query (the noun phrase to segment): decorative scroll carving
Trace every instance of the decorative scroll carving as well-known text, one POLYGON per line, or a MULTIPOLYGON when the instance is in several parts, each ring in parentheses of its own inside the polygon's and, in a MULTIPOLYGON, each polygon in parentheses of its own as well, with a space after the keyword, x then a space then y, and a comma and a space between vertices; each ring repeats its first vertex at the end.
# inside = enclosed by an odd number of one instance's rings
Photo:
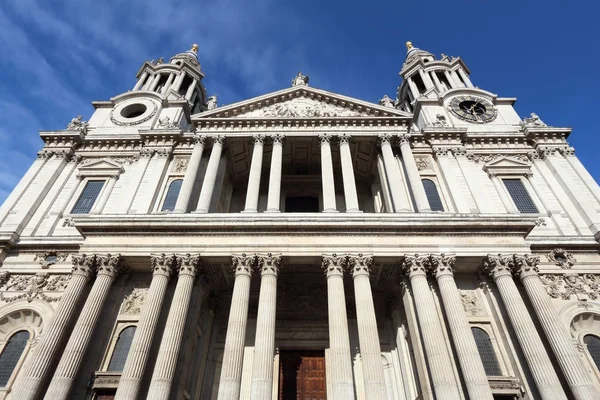
POLYGON ((391 144, 390 143, 392 138, 391 134, 385 133, 378 135, 378 142, 379 146, 381 146, 385 143, 391 144))
POLYGON ((126 296, 123 302, 121 313, 122 314, 136 315, 141 313, 141 310, 143 306, 147 292, 148 288, 135 288, 130 294, 126 296))
POLYGON ((459 292, 464 309, 467 314, 471 316, 482 316, 486 314, 484 308, 478 295, 477 291, 471 290, 459 290, 459 292))
POLYGON ((190 254, 188 253, 184 255, 176 255, 176 264, 180 275, 186 274, 195 277, 199 269, 201 260, 199 254, 190 254))
POLYGON ((95 271, 96 256, 94 255, 78 254, 71 257, 73 265, 72 270, 72 275, 82 275, 89 279, 95 271))
POLYGON ((524 255, 514 255, 514 266, 515 272, 521 279, 533 275, 537 275, 539 271, 539 267, 540 257, 532 255, 526 254, 524 255))
POLYGON ((370 255, 363 255, 361 252, 357 255, 348 255, 347 260, 347 264, 351 270, 353 276, 363 274, 368 276, 371 271, 371 266, 374 258, 370 255))
POLYGON ((104 255, 96 255, 97 267, 97 273, 100 274, 111 275, 109 276, 115 277, 126 270, 126 267, 122 263, 122 258, 120 254, 113 255, 111 254, 104 255))
POLYGON ((211 138, 213 142, 213 145, 218 144, 220 145, 224 145, 225 141, 225 137, 222 135, 215 135, 217 136, 212 136, 211 138))
POLYGON ((257 260, 257 255, 247 255, 243 253, 239 256, 235 256, 237 255, 232 256, 232 266, 236 276, 240 274, 245 274, 250 276, 255 265, 257 260))
POLYGON ((430 261, 429 259, 429 255, 421 255, 415 254, 414 256, 410 255, 405 256, 401 267, 403 272, 410 277, 417 275, 425 275, 430 261))
POLYGON ((586 299, 597 300, 600 296, 600 275, 592 274, 585 274, 581 275, 574 273, 566 273, 562 275, 552 274, 541 274, 540 278, 544 285, 548 294, 554 299, 570 300, 574 295, 580 301, 583 295, 586 299))
POLYGON ((436 277, 449 274, 452 275, 454 274, 454 265, 456 260, 456 256, 452 255, 444 255, 446 254, 437 255, 431 254, 429 261, 429 268, 434 272, 436 277))
POLYGON ((4 290, 0 294, 0 300, 10 302, 25 298, 29 303, 35 299, 40 299, 47 302, 55 302, 60 300, 60 296, 48 296, 46 292, 53 292, 62 291, 67 287, 70 277, 69 275, 63 274, 52 275, 47 272, 40 272, 34 275, 17 274, 15 275, 4 274, 0 279, 4 290), (6 296, 6 292, 25 292, 12 296, 6 296))
POLYGON ((334 275, 342 275, 345 267, 347 263, 347 257, 344 255, 338 255, 334 253, 330 255, 322 255, 322 268, 326 273, 327 276, 334 275))
POLYGON ((359 112, 336 105, 326 103, 308 98, 300 97, 289 100, 265 106, 261 108, 250 111, 240 115, 241 118, 252 117, 356 117, 364 115, 359 112))
POLYGON ((514 264, 514 259, 513 255, 505 255, 499 254, 497 255, 488 255, 483 263, 482 272, 489 275, 494 279, 506 275, 511 275, 511 271, 514 264))
POLYGON ((176 266, 176 258, 175 254, 168 254, 163 253, 159 254, 151 254, 151 269, 154 275, 161 274, 170 277, 174 270, 176 266))
POLYGON ((276 135, 272 135, 271 138, 273 144, 277 143, 279 144, 283 144, 283 143, 285 136, 281 134, 274 134, 276 135))
POLYGON ((332 135, 327 133, 321 133, 323 134, 319 134, 318 138, 321 145, 325 143, 330 143, 332 138, 332 135))
POLYGON ((47 269, 52 265, 58 262, 65 261, 70 253, 61 252, 54 249, 52 249, 47 251, 36 253, 35 258, 34 256, 34 261, 38 261, 43 269, 47 269))
POLYGON ((574 266, 576 260, 572 254, 565 250, 561 248, 556 248, 548 253, 546 256, 549 261, 560 267, 564 269, 569 269, 574 266))
POLYGON ((345 134, 338 135, 338 139, 340 143, 350 143, 352 138, 351 135, 347 134, 343 133, 345 134))
POLYGON ((261 273, 261 275, 265 275, 269 274, 277 276, 280 269, 281 261, 281 255, 274 255, 271 253, 269 253, 265 255, 258 255, 257 257, 258 263, 258 267, 261 273))
POLYGON ((253 135, 252 137, 252 141, 254 145, 258 144, 263 145, 265 141, 265 135, 253 135))

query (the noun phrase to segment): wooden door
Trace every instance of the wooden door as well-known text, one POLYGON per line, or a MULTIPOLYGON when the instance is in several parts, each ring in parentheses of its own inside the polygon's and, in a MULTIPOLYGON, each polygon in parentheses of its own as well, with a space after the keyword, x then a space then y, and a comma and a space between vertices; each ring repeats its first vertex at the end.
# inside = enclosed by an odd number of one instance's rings
POLYGON ((323 351, 282 351, 280 354, 280 375, 279 400, 326 400, 325 361, 323 351))

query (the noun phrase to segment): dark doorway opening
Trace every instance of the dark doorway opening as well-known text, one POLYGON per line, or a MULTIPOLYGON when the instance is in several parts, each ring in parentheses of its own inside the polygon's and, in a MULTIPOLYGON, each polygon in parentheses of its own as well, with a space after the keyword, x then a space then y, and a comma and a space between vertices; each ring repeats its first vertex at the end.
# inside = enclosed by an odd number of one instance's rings
POLYGON ((296 400, 301 399, 322 400, 326 400, 325 360, 324 351, 280 351, 280 358, 279 400, 296 400))
POLYGON ((298 196, 294 197, 286 197, 285 204, 285 212, 299 213, 300 212, 319 212, 319 201, 317 197, 305 196, 298 196))

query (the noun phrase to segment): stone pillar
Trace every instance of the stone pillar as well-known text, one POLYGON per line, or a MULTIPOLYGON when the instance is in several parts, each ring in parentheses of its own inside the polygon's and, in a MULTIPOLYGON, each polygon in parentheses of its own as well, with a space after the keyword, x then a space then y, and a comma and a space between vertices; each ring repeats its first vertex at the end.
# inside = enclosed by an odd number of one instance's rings
POLYGON ((416 163, 410 147, 410 134, 401 134, 399 136, 401 153, 408 178, 418 211, 421 212, 427 212, 431 211, 430 205, 426 195, 416 163))
POLYGON ((72 274, 68 285, 65 290, 54 314, 39 340, 23 373, 19 387, 15 387, 11 394, 11 398, 22 400, 34 400, 39 397, 42 386, 51 373, 50 369, 59 350, 59 345, 68 333, 67 328, 75 313, 86 285, 93 274, 95 266, 95 256, 81 255, 72 255, 73 267, 72 274))
POLYGON ((270 253, 265 256, 258 256, 258 263, 261 274, 261 280, 257 319, 253 364, 251 390, 251 399, 256 400, 267 400, 272 398, 273 388, 273 381, 275 345, 276 308, 277 288, 277 278, 281 260, 281 256, 274 256, 270 253))
POLYGON ((352 368, 346 307, 343 279, 343 271, 347 262, 346 257, 334 254, 322 256, 322 268, 326 271, 327 281, 328 307, 329 341, 328 362, 330 366, 329 370, 331 374, 327 377, 328 383, 331 387, 332 399, 337 400, 354 399, 354 389, 352 368))
POLYGON ((260 184, 263 156, 263 151, 265 136, 263 135, 254 135, 252 138, 254 143, 251 163, 248 180, 245 207, 244 212, 258 212, 258 205, 260 188, 260 184))
POLYGON ((406 194, 402 185, 403 181, 400 170, 396 162, 390 142, 392 136, 388 134, 379 135, 379 143, 381 150, 386 173, 394 206, 396 212, 409 212, 411 211, 406 194))
POLYGON ((232 256, 232 262, 235 273, 235 280, 232 297, 227 330, 221 373, 218 392, 218 400, 239 400, 240 396, 242 369, 243 365, 245 338, 247 322, 251 276, 252 270, 256 262, 256 255, 249 256, 243 254, 240 256, 232 256))
POLYGON ((332 157, 330 144, 331 138, 331 134, 320 134, 319 136, 321 151, 321 167, 322 183, 323 205, 323 212, 337 212, 336 203, 335 189, 333 167, 332 157))
POLYGON ((267 212, 280 212, 280 206, 281 179, 282 171, 282 156, 284 135, 279 134, 271 136, 272 142, 272 154, 270 170, 269 185, 268 191, 267 212))
POLYGON ((196 212, 201 213, 208 213, 214 189, 224 142, 224 136, 216 136, 212 138, 213 142, 213 145, 206 171, 198 201, 196 212))
POLYGON ((167 81, 161 91, 161 94, 166 94, 172 84, 175 77, 175 73, 171 73, 168 78, 167 81))
POLYGON ((430 267, 436 278, 453 340, 467 391, 470 399, 493 400, 493 396, 482 361, 463 307, 459 292, 453 275, 454 271, 455 256, 442 255, 432 255, 430 259, 430 267))
POLYGON ((185 96, 186 100, 190 101, 192 98, 192 96, 196 87, 197 81, 197 80, 195 77, 192 82, 188 88, 185 96))
MULTIPOLYGON (((446 90, 442 84, 437 76, 435 71, 431 71, 431 76, 435 85, 436 89, 440 92, 438 93, 442 93, 446 90)), ((450 89, 449 87, 448 89, 450 89)))
MULTIPOLYGON (((179 276, 171 304, 155 365, 147 397, 148 400, 168 400, 176 369, 182 341, 195 278, 198 270, 200 259, 199 255, 185 254, 187 255, 176 256, 176 266, 179 272, 179 276)), ((202 287, 200 287, 198 296, 202 297, 202 287)))
POLYGON ((349 255, 348 262, 353 277, 360 351, 361 356, 366 398, 370 400, 387 400, 388 396, 386 388, 378 330, 369 274, 373 256, 357 255, 349 255))
POLYGON ((52 380, 44 398, 50 400, 68 399, 73 384, 93 334, 101 312, 113 282, 122 269, 120 254, 114 255, 96 255, 97 276, 70 336, 52 380))
POLYGON ((408 83, 412 93, 412 94, 415 100, 416 99, 420 97, 420 93, 417 86, 414 82, 414 81, 411 76, 411 78, 408 78, 408 83))
POLYGON ((200 136, 194 136, 193 141, 195 144, 190 158, 188 164, 173 213, 185 213, 187 212, 193 189, 197 176, 201 161, 205 143, 205 138, 200 136))
POLYGON ((359 207, 355 179, 352 162, 350 145, 349 143, 351 138, 350 135, 344 134, 339 136, 340 146, 340 155, 342 174, 346 207, 346 212, 360 212, 359 207))
POLYGON ((161 76, 160 72, 159 74, 156 74, 149 87, 148 88, 149 91, 154 91, 156 88, 161 77, 161 76))
POLYGON ((434 88, 434 86, 433 82, 430 77, 428 72, 426 72, 421 69, 419 69, 418 72, 421 78, 425 85, 427 90, 434 88))
POLYGON ((600 399, 600 393, 593 383, 591 375, 587 371, 565 325, 562 324, 538 274, 539 257, 530 255, 516 255, 514 259, 516 271, 525 289, 557 360, 571 391, 574 400, 585 400, 600 399))
POLYGON ((512 256, 488 255, 483 265, 483 271, 489 274, 495 282, 522 350, 526 359, 542 400, 566 400, 567 398, 544 346, 530 317, 530 313, 522 299, 520 293, 513 280, 511 273, 511 268, 514 261, 512 256))
POLYGON ((462 68, 460 68, 455 71, 460 75, 460 76, 465 83, 466 87, 472 88, 474 87, 469 77, 464 71, 462 68))
POLYGON ((148 75, 148 73, 146 70, 139 79, 133 89, 133 91, 135 91, 140 90, 140 89, 144 83, 148 75))
POLYGON ((181 72, 176 79, 173 86, 173 90, 178 93, 180 89, 184 79, 185 79, 186 73, 185 71, 181 71, 181 72))
POLYGON ((151 283, 146 296, 145 301, 140 317, 123 370, 115 397, 115 400, 129 400, 136 399, 138 395, 150 350, 152 344, 166 289, 176 261, 175 255, 159 254, 161 255, 151 255, 151 264, 153 275, 151 283))
POLYGON ((450 72, 446 70, 445 69, 444 74, 452 86, 452 88, 458 88, 465 87, 465 86, 456 75, 455 77, 455 72, 453 71, 450 72))
POLYGON ((404 273, 409 278, 418 320, 432 383, 436 398, 447 400, 454 399, 461 399, 457 383, 454 376, 450 356, 447 350, 442 327, 433 297, 430 290, 425 271, 429 267, 430 257, 417 255, 412 256, 406 255, 402 267, 404 273))

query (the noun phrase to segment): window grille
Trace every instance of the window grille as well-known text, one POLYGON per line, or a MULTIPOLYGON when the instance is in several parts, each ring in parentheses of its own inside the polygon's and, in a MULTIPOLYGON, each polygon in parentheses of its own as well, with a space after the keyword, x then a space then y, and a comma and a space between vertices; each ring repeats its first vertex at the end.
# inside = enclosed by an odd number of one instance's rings
POLYGON ((96 200, 104 185, 105 181, 103 180, 89 180, 86 184, 79 198, 73 208, 71 212, 73 214, 86 214, 90 212, 96 200))
POLYGON ((539 212, 535 204, 532 200, 530 196, 521 179, 503 179, 504 184, 507 189, 517 208, 521 213, 537 213, 539 212))
POLYGON ((129 352, 136 329, 135 325, 126 328, 120 333, 116 344, 108 367, 108 371, 113 372, 122 372, 124 366, 129 352))
POLYGON ((487 376, 500 376, 502 375, 498 361, 491 340, 486 332, 480 328, 474 327, 470 329, 472 332, 487 376))
POLYGON ((179 194, 182 184, 183 180, 179 179, 171 182, 168 189, 161 211, 173 211, 175 207, 179 194))
POLYGON ((435 183, 429 179, 423 179, 422 182, 430 207, 432 211, 445 211, 440 197, 435 183))
POLYGON ((594 335, 586 335, 584 338, 584 342, 587 346, 588 351, 590 354, 597 368, 600 370, 600 338, 594 335))
POLYGON ((16 366, 22 355, 30 336, 29 331, 20 331, 11 336, 11 337, 4 348, 0 357, 0 387, 6 387, 10 378, 12 375, 16 366))

